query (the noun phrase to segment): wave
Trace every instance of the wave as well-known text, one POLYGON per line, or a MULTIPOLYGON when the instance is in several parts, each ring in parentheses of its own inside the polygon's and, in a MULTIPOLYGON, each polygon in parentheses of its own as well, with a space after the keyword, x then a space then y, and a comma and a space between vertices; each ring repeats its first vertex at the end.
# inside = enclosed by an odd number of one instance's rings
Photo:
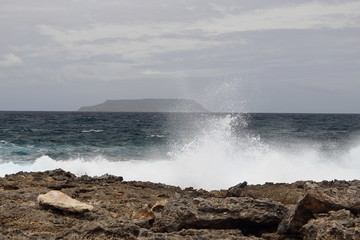
POLYGON ((174 145, 168 156, 167 160, 150 159, 146 160, 122 160, 116 161, 110 160, 103 156, 95 156, 89 159, 79 158, 66 159, 59 161, 46 156, 38 157, 33 163, 21 164, 10 162, 0 164, 0 176, 21 171, 42 171, 60 168, 72 172, 78 176, 82 175, 99 176, 105 174, 112 174, 118 176, 123 176, 126 181, 134 180, 158 182, 185 187, 203 188, 209 190, 227 188, 243 181, 253 184, 261 184, 267 182, 293 182, 299 180, 312 180, 316 181, 337 179, 348 180, 357 179, 360 175, 360 143, 355 143, 345 151, 337 154, 335 158, 327 156, 314 145, 302 143, 295 147, 284 148, 279 142, 279 146, 274 145, 270 146, 262 141, 260 137, 251 134, 245 131, 235 135, 233 131, 235 125, 246 125, 246 121, 233 116, 211 119, 201 123, 202 127, 194 137, 180 144, 174 145))
POLYGON ((163 138, 166 136, 162 135, 150 135, 151 138, 163 138))
POLYGON ((92 129, 88 130, 83 130, 80 132, 85 133, 95 132, 96 133, 103 132, 103 130, 95 129, 92 129))

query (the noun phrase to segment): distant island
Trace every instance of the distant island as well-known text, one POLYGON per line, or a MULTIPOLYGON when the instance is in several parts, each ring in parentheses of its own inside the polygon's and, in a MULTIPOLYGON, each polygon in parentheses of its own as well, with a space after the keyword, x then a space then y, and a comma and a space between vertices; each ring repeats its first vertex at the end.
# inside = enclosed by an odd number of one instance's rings
POLYGON ((202 105, 193 100, 189 99, 135 99, 133 100, 108 100, 103 103, 97 105, 91 106, 86 106, 82 107, 77 111, 90 112, 209 112, 202 105))

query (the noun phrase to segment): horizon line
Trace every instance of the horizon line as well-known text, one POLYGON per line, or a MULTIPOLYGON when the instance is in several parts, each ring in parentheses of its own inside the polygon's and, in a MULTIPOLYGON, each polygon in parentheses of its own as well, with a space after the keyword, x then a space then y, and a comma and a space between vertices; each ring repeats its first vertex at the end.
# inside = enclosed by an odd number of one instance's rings
POLYGON ((0 110, 0 112, 60 112, 58 113, 65 112, 69 112, 86 113, 164 113, 177 114, 181 113, 190 114, 239 114, 325 114, 330 114, 337 115, 335 114, 342 115, 340 114, 349 115, 359 115, 360 113, 350 112, 255 112, 257 111, 252 112, 248 112, 222 111, 194 112, 131 112, 109 111, 89 111, 67 110, 0 110))

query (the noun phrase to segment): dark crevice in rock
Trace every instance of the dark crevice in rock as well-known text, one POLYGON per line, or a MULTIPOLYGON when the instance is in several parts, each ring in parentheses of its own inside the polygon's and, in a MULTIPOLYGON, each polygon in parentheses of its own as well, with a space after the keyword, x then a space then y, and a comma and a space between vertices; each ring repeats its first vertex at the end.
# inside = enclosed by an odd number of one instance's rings
POLYGON ((76 186, 77 185, 67 184, 63 184, 59 185, 51 185, 46 187, 53 190, 60 190, 68 188, 75 188, 76 186))
POLYGON ((19 190, 20 188, 19 187, 15 185, 9 185, 11 184, 7 185, 4 185, 3 188, 5 190, 19 190))
POLYGON ((249 221, 234 219, 228 219, 224 221, 203 221, 195 222, 191 224, 186 224, 182 227, 185 229, 239 229, 244 234, 242 235, 248 236, 252 235, 260 237, 263 233, 272 233, 276 232, 277 226, 278 228, 277 224, 257 224, 253 222, 249 221))

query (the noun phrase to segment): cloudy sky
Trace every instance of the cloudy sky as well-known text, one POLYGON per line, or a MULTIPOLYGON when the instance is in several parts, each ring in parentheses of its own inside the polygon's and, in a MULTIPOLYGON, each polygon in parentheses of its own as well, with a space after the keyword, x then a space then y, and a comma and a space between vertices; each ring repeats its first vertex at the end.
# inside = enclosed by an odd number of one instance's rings
POLYGON ((360 113, 360 1, 340 0, 297 1, 293 0, 205 0, 64 0, 60 1, 44 0, 0 0, 0 110, 77 110, 80 106, 97 104, 109 99, 159 98, 193 98, 213 111, 280 112, 349 112, 360 113))

